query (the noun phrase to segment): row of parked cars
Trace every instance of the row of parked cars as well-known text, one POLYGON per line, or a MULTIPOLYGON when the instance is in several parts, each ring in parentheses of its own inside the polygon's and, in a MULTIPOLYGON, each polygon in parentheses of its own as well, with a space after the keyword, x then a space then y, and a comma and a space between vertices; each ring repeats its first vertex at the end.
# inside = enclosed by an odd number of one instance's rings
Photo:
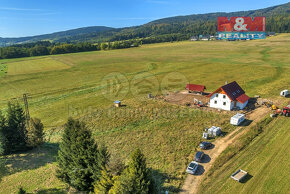
MULTIPOLYGON (((190 174, 195 175, 197 172, 199 165, 200 161, 201 163, 204 156, 204 152, 200 151, 199 151, 197 152, 196 153, 194 159, 188 166, 186 172, 190 174)), ((209 149, 212 147, 212 143, 208 142, 201 142, 199 146, 200 148, 204 150, 209 149)))

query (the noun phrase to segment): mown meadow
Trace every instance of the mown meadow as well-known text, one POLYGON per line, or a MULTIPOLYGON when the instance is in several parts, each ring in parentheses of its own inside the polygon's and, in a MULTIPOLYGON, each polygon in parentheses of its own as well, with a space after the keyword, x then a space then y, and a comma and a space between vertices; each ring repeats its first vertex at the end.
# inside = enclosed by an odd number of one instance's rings
POLYGON ((249 96, 260 95, 265 98, 280 99, 279 91, 290 86, 289 44, 290 38, 289 34, 282 34, 265 40, 230 42, 221 41, 203 42, 181 42, 144 45, 139 48, 58 55, 42 57, 2 60, 0 62, 8 66, 8 73, 0 77, 0 107, 5 108, 8 101, 18 101, 22 103, 22 93, 29 93, 30 116, 40 118, 44 124, 48 142, 38 150, 11 156, 17 158, 9 167, 10 171, 0 184, 0 191, 4 193, 15 192, 21 185, 30 192, 63 191, 68 187, 55 178, 55 160, 57 145, 61 138, 62 126, 70 116, 84 120, 92 130, 97 141, 108 146, 112 156, 112 162, 121 160, 126 161, 131 151, 138 147, 142 149, 147 159, 148 166, 154 170, 156 177, 165 190, 178 191, 185 175, 184 171, 188 162, 192 159, 194 151, 200 140, 203 129, 211 125, 220 125, 227 132, 234 128, 228 125, 229 114, 223 114, 207 112, 168 104, 162 100, 148 99, 147 94, 165 94, 171 91, 183 90, 187 82, 206 85, 208 91, 213 91, 227 81, 237 81, 245 90, 249 96), (103 82, 114 75, 122 75, 118 81, 122 84, 118 85, 114 82, 103 82), (125 106, 118 109, 113 107, 113 100, 121 100, 125 106), (114 93, 117 88, 121 87, 120 93, 114 93))
POLYGON ((201 192, 204 193, 227 193, 231 192, 236 193, 287 193, 290 189, 289 184, 290 178, 288 173, 290 169, 289 164, 289 146, 290 138, 288 134, 289 130, 290 122, 289 118, 284 117, 280 117, 271 122, 268 126, 264 127, 259 136, 254 139, 247 147, 229 160, 220 168, 214 171, 214 172, 203 184, 201 192), (241 183, 239 183, 230 178, 231 174, 240 168, 250 173, 241 183))

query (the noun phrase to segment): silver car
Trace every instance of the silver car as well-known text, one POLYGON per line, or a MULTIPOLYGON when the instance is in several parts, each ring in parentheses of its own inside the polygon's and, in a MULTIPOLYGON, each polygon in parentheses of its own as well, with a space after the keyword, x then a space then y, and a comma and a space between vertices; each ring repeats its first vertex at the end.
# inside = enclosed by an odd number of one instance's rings
POLYGON ((195 174, 198 168, 199 164, 197 162, 193 161, 192 161, 187 168, 186 172, 193 175, 195 174))

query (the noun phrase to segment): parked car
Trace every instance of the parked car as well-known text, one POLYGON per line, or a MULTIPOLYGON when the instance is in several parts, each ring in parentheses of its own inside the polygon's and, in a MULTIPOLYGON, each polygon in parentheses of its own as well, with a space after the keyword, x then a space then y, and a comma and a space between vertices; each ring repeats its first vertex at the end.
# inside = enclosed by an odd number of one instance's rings
POLYGON ((186 172, 193 175, 195 174, 198 168, 199 164, 197 162, 193 161, 192 161, 187 168, 186 172))
POLYGON ((205 150, 210 148, 212 145, 210 142, 201 142, 200 144, 200 148, 205 150))
POLYGON ((203 152, 196 152, 194 159, 194 161, 199 162, 201 162, 202 158, 204 154, 203 152))

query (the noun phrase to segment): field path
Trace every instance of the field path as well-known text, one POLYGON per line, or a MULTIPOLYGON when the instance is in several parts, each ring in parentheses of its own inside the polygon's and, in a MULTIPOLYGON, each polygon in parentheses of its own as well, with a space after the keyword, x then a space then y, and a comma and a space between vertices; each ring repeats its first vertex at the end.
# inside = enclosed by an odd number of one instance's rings
POLYGON ((203 178, 206 173, 212 166, 212 165, 220 154, 233 142, 248 130, 249 130, 251 126, 252 126, 261 120, 265 115, 269 113, 269 109, 265 107, 260 107, 251 112, 247 114, 247 119, 252 121, 248 126, 244 127, 239 127, 237 128, 226 136, 227 137, 217 139, 214 143, 214 148, 209 150, 205 150, 204 153, 210 157, 210 161, 207 163, 202 163, 203 169, 204 173, 197 175, 188 175, 185 180, 184 184, 181 189, 180 193, 185 194, 194 194, 198 192, 198 189, 200 184, 203 179, 203 178))

